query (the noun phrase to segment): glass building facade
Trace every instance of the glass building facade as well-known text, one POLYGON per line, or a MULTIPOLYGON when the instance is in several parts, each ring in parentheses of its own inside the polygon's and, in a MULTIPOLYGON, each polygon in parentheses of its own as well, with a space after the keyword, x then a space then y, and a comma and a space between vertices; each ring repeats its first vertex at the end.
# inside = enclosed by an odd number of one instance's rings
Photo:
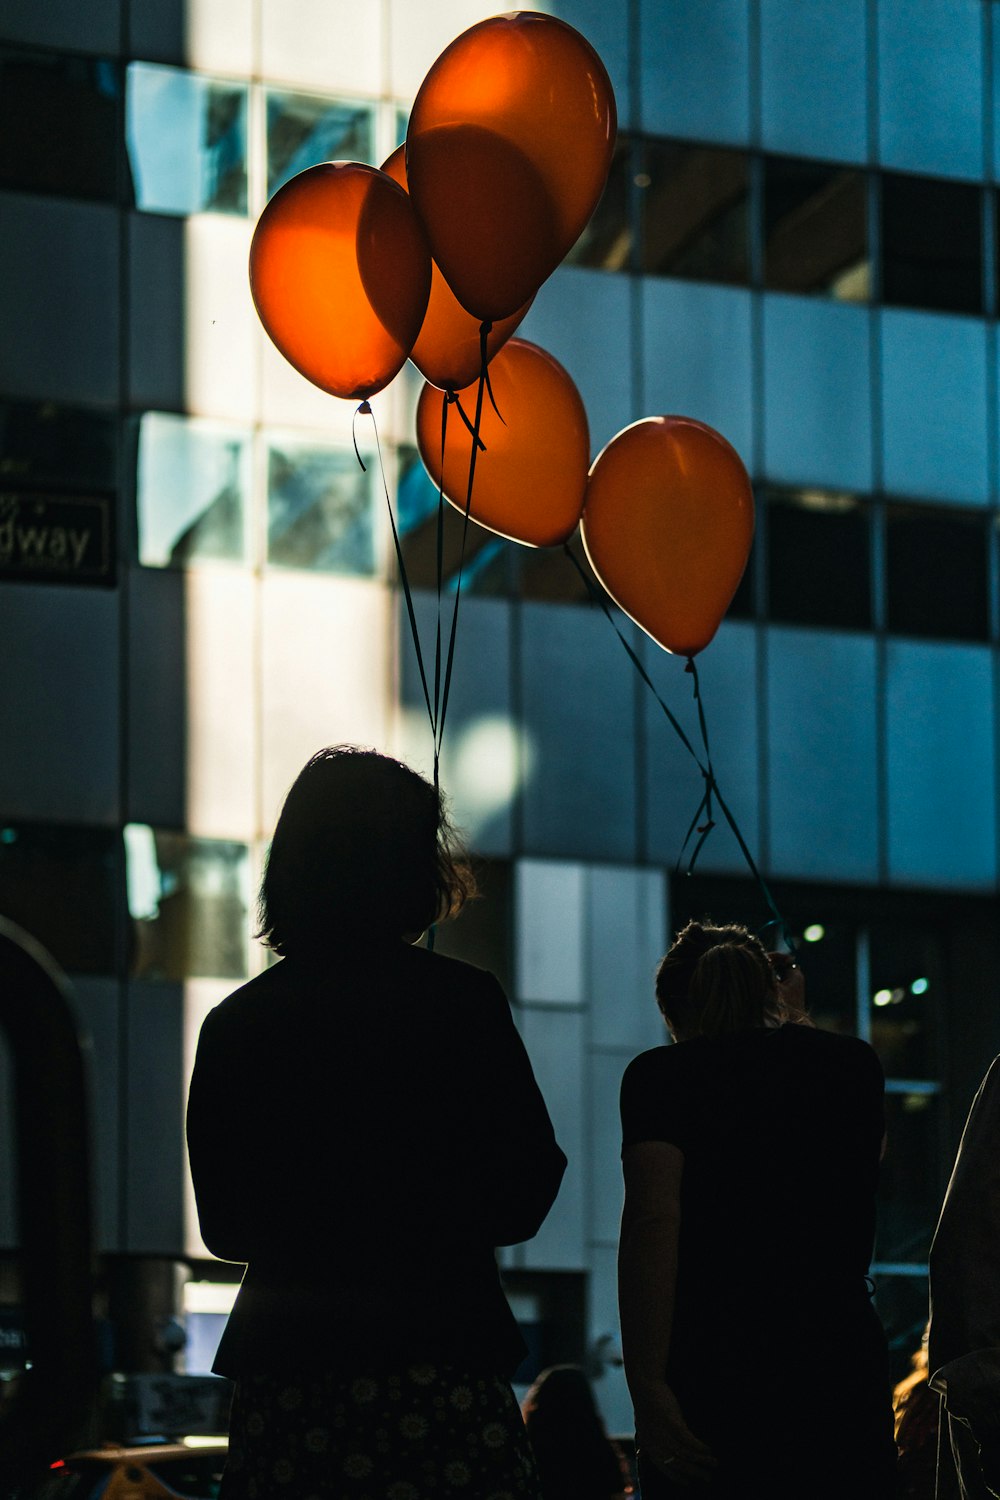
MULTIPOLYGON (((183 1160, 182 1105, 200 1018, 265 958, 249 937, 260 862, 283 793, 310 752, 338 740, 374 744, 430 769, 431 741, 400 595, 371 421, 356 424, 366 472, 353 454, 353 405, 324 396, 284 363, 258 326, 245 280, 250 234, 267 198, 296 171, 324 159, 383 160, 404 136, 408 107, 430 62, 455 34, 493 11, 475 0, 160 0, 11 0, 0 19, 0 297, 0 635, 7 680, 0 702, 0 910, 42 939, 72 978, 82 1024, 91 1033, 100 1251, 182 1266, 193 1280, 225 1280, 200 1245, 183 1160)), ((624 425, 647 414, 682 413, 716 426, 744 457, 759 499, 755 550, 729 617, 699 662, 719 783, 803 950, 817 1020, 871 1038, 890 1078, 890 1122, 875 1280, 900 1365, 921 1336, 927 1248, 963 1113, 1000 1040, 998 721, 1000 536, 998 0, 553 0, 543 7, 581 29, 605 59, 617 93, 621 133, 605 197, 566 263, 541 290, 521 331, 563 362, 586 400, 595 454, 624 425)), ((650 978, 672 925, 705 912, 762 926, 769 914, 727 827, 714 829, 691 876, 676 864, 702 781, 566 557, 471 534, 441 776, 481 864, 485 897, 440 942, 500 973, 572 1163, 557 1205, 536 1241, 503 1254, 505 1274, 539 1357, 588 1359, 609 1425, 625 1431, 630 1410, 615 1352, 614 1250, 621 1199, 616 1091, 629 1057, 662 1039, 650 978)), ((436 495, 414 452, 414 371, 372 400, 386 477, 425 641, 435 626, 436 495)), ((684 666, 626 623, 622 626, 666 702, 698 732, 684 666)), ((0 1248, 17 1244, 9 1158, 0 1168, 0 1248)), ((461 522, 447 517, 445 604, 454 598, 461 522)))

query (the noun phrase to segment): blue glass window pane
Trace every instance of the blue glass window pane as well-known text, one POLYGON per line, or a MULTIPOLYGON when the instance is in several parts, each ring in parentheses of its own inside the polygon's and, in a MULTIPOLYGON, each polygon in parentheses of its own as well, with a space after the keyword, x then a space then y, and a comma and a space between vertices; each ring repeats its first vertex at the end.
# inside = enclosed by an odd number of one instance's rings
POLYGON ((247 433, 218 424, 161 413, 145 413, 140 421, 137 478, 138 548, 140 562, 147 566, 182 566, 195 559, 212 558, 243 559, 245 542, 245 513, 249 491, 249 441, 247 433))
POLYGON ((982 235, 982 195, 979 188, 969 184, 923 179, 905 174, 885 173, 880 180, 882 237, 881 298, 887 304, 958 312, 981 313, 983 309, 982 235))
POLYGON ((640 268, 648 274, 745 284, 749 276, 749 249, 747 225, 748 165, 744 152, 673 142, 648 142, 641 150, 636 182, 640 190, 640 268))
POLYGON ((352 451, 302 445, 292 441, 270 447, 268 455, 268 561, 273 564, 336 574, 370 576, 375 572, 374 503, 373 470, 362 471, 352 451))
POLYGON ((870 295, 870 270, 867 241, 866 182, 862 172, 835 166, 789 158, 766 158, 764 164, 764 284, 769 288, 794 292, 821 292, 841 300, 864 301, 870 295))
POLYGON ((248 849, 242 843, 205 839, 131 823, 124 830, 128 906, 132 923, 130 965, 134 977, 180 981, 190 977, 244 977, 247 969, 246 936, 250 902, 248 849))
POLYGON ((374 164, 375 139, 373 106, 352 101, 344 101, 305 94, 269 91, 266 102, 268 197, 286 181, 311 166, 331 160, 357 161, 374 164))
POLYGON ((126 137, 137 207, 149 211, 182 214, 215 211, 243 214, 247 212, 247 86, 210 79, 178 69, 135 62, 128 66, 126 92, 126 137))

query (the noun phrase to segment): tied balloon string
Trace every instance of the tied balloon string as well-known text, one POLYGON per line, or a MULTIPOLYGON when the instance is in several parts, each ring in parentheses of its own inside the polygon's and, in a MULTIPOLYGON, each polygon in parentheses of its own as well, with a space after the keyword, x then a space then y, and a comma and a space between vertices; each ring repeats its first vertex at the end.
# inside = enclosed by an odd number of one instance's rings
POLYGON ((707 724, 697 670, 693 658, 689 658, 687 668, 693 677, 705 758, 704 762, 681 725, 660 694, 641 660, 619 627, 606 598, 596 587, 567 543, 562 548, 584 583, 591 601, 599 607, 611 626, 644 684, 652 694, 670 725, 694 761, 705 781, 706 790, 689 828, 677 862, 678 870, 685 849, 697 827, 701 835, 688 867, 688 874, 693 873, 694 863, 714 823, 712 815, 712 798, 725 818, 772 915, 762 932, 774 927, 779 929, 789 947, 795 951, 788 927, 718 786, 711 760, 707 724), (700 823, 703 813, 707 814, 704 823, 700 823))
POLYGON ((356 422, 359 415, 371 416, 380 471, 392 533, 397 564, 404 595, 420 680, 432 731, 435 736, 435 787, 438 781, 437 758, 436 721, 421 649, 412 595, 404 560, 398 529, 391 502, 385 474, 377 425, 369 402, 365 400, 356 409, 352 423, 352 436, 358 462, 363 472, 368 472, 358 447, 356 431, 356 422))
MULTIPOLYGON (((796 946, 787 923, 781 914, 769 886, 759 869, 736 821, 719 789, 712 764, 707 724, 698 671, 694 658, 689 656, 684 670, 693 678, 693 693, 697 708, 707 767, 706 790, 702 805, 706 813, 706 823, 699 827, 700 838, 691 858, 688 873, 692 873, 697 856, 714 824, 712 817, 712 796, 723 814, 737 842, 750 871, 771 913, 771 919, 761 930, 761 935, 773 927, 779 931, 789 949, 794 952, 796 946)), ((688 834, 689 839, 700 814, 701 808, 688 834)))
POLYGON ((656 700, 671 726, 704 775, 709 775, 684 730, 659 693, 640 659, 617 624, 606 599, 597 589, 568 544, 564 542, 563 550, 582 580, 588 592, 591 602, 600 608, 643 681, 656 700))
POLYGON ((483 445, 480 438, 485 390, 488 384, 487 363, 488 359, 487 340, 493 324, 487 320, 480 325, 480 371, 471 446, 467 492, 463 518, 460 552, 444 679, 436 728, 435 757, 439 756, 442 745, 453 670, 454 655, 462 588, 462 584, 477 457, 480 449, 483 445))

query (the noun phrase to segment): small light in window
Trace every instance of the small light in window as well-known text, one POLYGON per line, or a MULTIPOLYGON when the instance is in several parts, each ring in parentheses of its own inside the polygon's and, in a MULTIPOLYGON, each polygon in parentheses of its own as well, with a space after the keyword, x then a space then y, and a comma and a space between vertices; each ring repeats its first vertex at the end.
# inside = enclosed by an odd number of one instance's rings
POLYGON ((873 1004, 877 1007, 883 1007, 892 1003, 893 999, 893 992, 888 989, 881 989, 873 995, 873 1004))
POLYGON ((914 980, 910 986, 911 993, 915 995, 923 995, 929 990, 929 981, 926 977, 921 977, 914 980))
POLYGON ((806 942, 812 943, 816 943, 822 940, 825 935, 825 929, 820 923, 813 923, 806 927, 803 933, 803 937, 806 942))

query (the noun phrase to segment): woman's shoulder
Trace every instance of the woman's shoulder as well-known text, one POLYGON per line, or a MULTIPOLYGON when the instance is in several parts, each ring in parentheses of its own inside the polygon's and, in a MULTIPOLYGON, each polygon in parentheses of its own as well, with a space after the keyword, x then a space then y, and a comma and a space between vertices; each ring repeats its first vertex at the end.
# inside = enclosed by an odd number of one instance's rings
POLYGON ((692 1043, 664 1043, 639 1054, 629 1062, 623 1075, 622 1084, 623 1092, 648 1086, 656 1086, 685 1072, 685 1059, 682 1055, 692 1043))
POLYGON ((867 1079, 880 1087, 885 1075, 877 1053, 870 1043, 854 1035, 838 1033, 799 1023, 787 1023, 779 1032, 785 1049, 793 1053, 798 1061, 813 1060, 815 1066, 827 1076, 848 1075, 859 1080, 867 1079))

